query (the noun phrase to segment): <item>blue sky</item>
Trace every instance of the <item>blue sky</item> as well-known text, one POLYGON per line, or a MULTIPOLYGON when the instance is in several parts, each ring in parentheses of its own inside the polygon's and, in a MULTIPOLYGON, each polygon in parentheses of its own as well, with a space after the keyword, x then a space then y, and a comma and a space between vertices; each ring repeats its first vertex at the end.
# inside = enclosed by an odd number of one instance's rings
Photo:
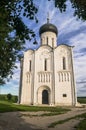
MULTIPOLYGON (((27 19, 23 19, 25 23, 26 23, 28 27, 32 28, 36 33, 36 38, 38 42, 38 45, 33 45, 33 43, 28 41, 27 40, 25 46, 27 49, 32 48, 37 49, 40 45, 39 30, 40 26, 42 26, 45 22, 46 24, 47 14, 49 11, 50 17, 50 22, 55 25, 58 29, 58 34, 57 43, 58 45, 62 43, 69 44, 67 45, 75 46, 73 50, 74 54, 74 62, 75 78, 77 91, 77 95, 80 96, 86 96, 86 22, 82 22, 81 20, 77 20, 77 17, 74 17, 73 14, 74 11, 73 10, 71 7, 71 5, 68 1, 67 4, 68 4, 67 11, 63 13, 59 13, 61 12, 56 8, 54 8, 54 3, 52 2, 48 2, 48 0, 44 1, 45 0, 34 0, 34 1, 37 6, 39 10, 38 14, 37 15, 39 21, 37 25, 35 22, 36 21, 31 21, 27 19)), ((18 61, 16 64, 18 68, 15 70, 14 71, 13 79, 11 79, 9 83, 8 81, 4 86, 0 86, 0 93, 5 94, 10 93, 16 95, 18 95, 19 86, 20 72, 20 65, 18 61)))

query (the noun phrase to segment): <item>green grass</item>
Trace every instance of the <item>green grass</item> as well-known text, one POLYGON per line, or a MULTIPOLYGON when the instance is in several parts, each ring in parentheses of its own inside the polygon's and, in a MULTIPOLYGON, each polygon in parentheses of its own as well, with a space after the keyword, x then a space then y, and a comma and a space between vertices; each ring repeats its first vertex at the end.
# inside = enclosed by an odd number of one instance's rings
POLYGON ((79 97, 78 96, 77 101, 81 103, 86 104, 86 97, 79 97))
POLYGON ((31 112, 35 111, 33 112, 42 111, 47 111, 53 113, 50 115, 55 115, 56 113, 61 114, 63 112, 64 113, 68 111, 69 111, 69 109, 65 109, 60 107, 43 107, 33 106, 19 105, 14 104, 10 102, 4 101, 0 101, 0 112, 6 112, 19 111, 27 111, 31 112))
POLYGON ((79 118, 83 118, 85 120, 82 120, 77 128, 77 130, 86 130, 86 129, 81 129, 81 127, 84 128, 86 128, 86 113, 85 113, 83 114, 82 114, 69 118, 62 120, 51 123, 48 127, 49 128, 54 128, 56 125, 65 123, 66 122, 72 119, 79 118))
POLYGON ((68 111, 59 111, 57 112, 46 113, 39 115, 42 116, 54 116, 59 114, 63 114, 67 112, 68 111))
POLYGON ((77 116, 83 118, 82 122, 81 120, 80 122, 78 126, 77 125, 76 130, 86 130, 86 113, 83 114, 79 116, 77 116))
POLYGON ((53 116, 66 113, 68 111, 61 112, 63 111, 59 112, 60 111, 56 112, 48 112, 47 110, 47 113, 39 114, 34 114, 36 115, 32 114, 23 114, 20 116, 24 116, 29 117, 27 116, 32 117, 38 117, 49 116, 53 116))
POLYGON ((76 130, 86 130, 86 119, 82 120, 76 128, 76 130))
POLYGON ((70 120, 75 118, 76 117, 72 117, 70 118, 69 118, 62 120, 51 123, 48 127, 49 128, 54 128, 56 125, 65 123, 66 122, 70 120))
MULTIPOLYGON (((42 114, 39 116, 51 116, 55 115, 62 114, 70 110, 71 109, 67 109, 60 107, 46 107, 48 106, 44 107, 34 106, 18 105, 11 103, 13 102, 4 101, 0 101, 0 113, 6 112, 21 111, 27 111, 31 112, 44 111, 49 112, 47 113, 42 114)), ((64 120, 62 120, 55 122, 52 123, 48 126, 49 128, 54 127, 59 124, 62 124, 72 119, 78 118, 82 118, 83 119, 77 127, 77 130, 86 130, 86 113, 70 118, 68 118, 64 120)))

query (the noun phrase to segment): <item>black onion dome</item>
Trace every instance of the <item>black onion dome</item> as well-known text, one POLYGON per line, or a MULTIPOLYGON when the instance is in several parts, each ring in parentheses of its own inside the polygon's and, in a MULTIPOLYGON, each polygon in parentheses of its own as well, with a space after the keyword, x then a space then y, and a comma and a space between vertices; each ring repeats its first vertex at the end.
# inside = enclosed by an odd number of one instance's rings
POLYGON ((57 36, 58 31, 56 26, 50 23, 47 23, 45 24, 44 25, 40 27, 39 33, 40 35, 45 32, 49 32, 48 31, 56 33, 57 36))

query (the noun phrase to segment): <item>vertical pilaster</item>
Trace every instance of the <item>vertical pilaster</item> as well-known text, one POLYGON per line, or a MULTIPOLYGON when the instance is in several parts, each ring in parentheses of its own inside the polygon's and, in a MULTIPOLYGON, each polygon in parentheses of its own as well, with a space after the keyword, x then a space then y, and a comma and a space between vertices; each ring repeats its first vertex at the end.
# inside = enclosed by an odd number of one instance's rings
POLYGON ((75 106, 77 102, 76 90, 75 79, 74 75, 74 71, 73 64, 74 66, 73 59, 73 49, 72 51, 73 47, 71 47, 71 64, 72 70, 71 77, 71 81, 72 93, 72 105, 75 106))
POLYGON ((32 59, 32 73, 31 86, 31 105, 35 104, 34 103, 34 76, 35 72, 34 74, 35 70, 35 51, 34 51, 32 59))
POLYGON ((52 55, 51 63, 52 65, 52 89, 51 94, 52 92, 51 96, 52 94, 52 100, 51 104, 54 105, 55 103, 55 76, 54 63, 54 48, 52 52, 51 51, 52 55))

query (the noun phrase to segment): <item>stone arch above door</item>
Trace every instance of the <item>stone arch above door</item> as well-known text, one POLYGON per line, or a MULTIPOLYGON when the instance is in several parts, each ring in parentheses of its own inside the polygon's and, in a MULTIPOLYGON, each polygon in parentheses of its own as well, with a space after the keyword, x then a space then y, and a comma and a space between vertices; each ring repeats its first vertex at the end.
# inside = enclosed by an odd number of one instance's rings
POLYGON ((45 104, 50 104, 51 92, 50 88, 47 86, 42 86, 38 88, 37 95, 37 100, 38 104, 45 104), (43 97, 43 93, 44 89, 46 91, 48 95, 47 94, 48 98, 48 103, 47 102, 46 100, 46 103, 43 103, 43 99, 42 95, 43 97))

